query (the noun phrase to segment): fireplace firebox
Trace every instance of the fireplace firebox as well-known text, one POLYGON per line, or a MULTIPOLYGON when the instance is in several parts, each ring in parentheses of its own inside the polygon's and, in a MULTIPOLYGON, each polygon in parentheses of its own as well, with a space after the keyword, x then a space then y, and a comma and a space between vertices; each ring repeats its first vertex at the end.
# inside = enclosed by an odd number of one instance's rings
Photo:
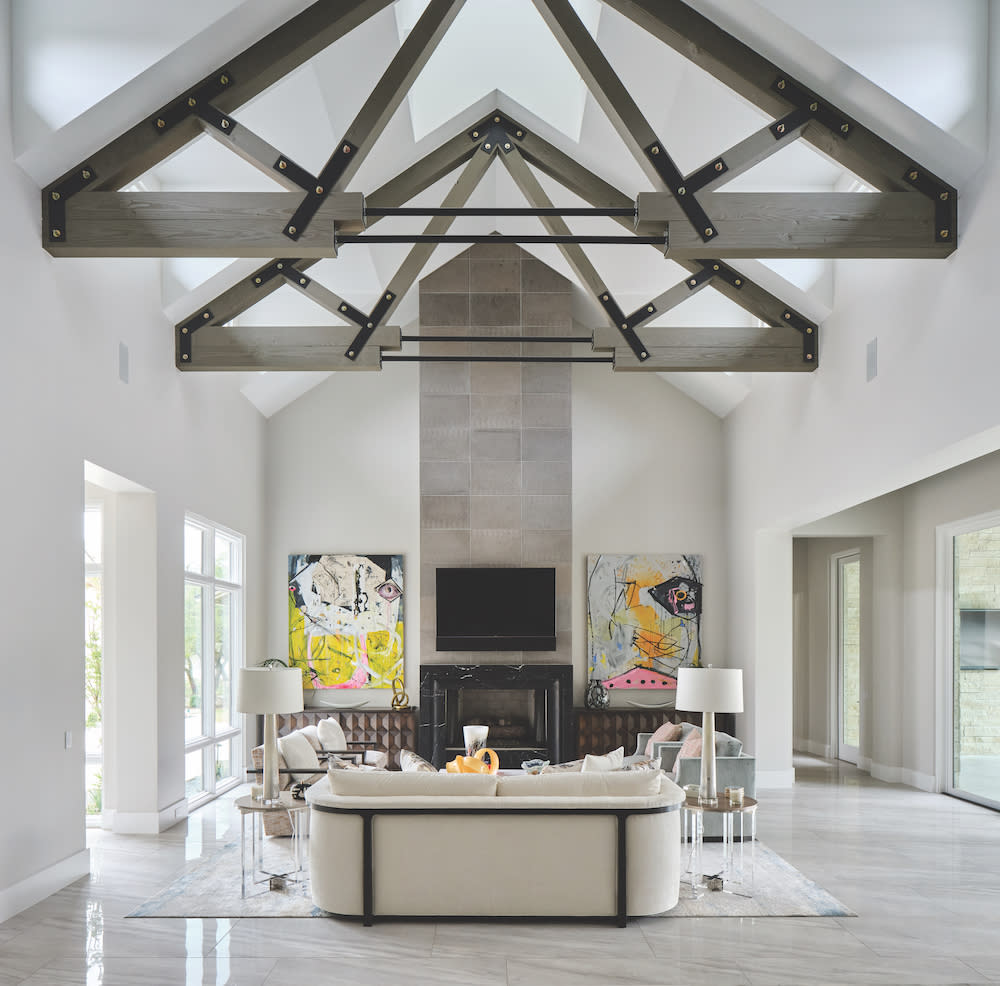
POLYGON ((439 768, 464 750, 462 726, 472 723, 484 724, 490 727, 488 745, 499 754, 501 767, 516 768, 526 759, 539 757, 558 763, 567 755, 572 689, 572 669, 570 665, 531 664, 527 665, 421 665, 418 753, 439 768))

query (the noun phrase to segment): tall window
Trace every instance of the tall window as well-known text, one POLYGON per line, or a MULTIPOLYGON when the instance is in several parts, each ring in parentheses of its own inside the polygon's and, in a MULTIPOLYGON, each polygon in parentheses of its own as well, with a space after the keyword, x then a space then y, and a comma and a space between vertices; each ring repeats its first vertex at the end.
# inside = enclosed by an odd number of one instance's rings
POLYGON ((100 825, 103 809, 103 790, 104 702, 103 681, 104 587, 103 509, 100 503, 86 504, 84 515, 85 583, 84 661, 85 667, 85 782, 87 823, 93 825, 100 825))
POLYGON ((241 762, 238 719, 235 712, 234 670, 243 665, 243 573, 244 537, 190 515, 185 519, 184 536, 185 594, 184 599, 185 757, 186 794, 190 804, 202 803, 238 783, 241 762))
POLYGON ((856 764, 859 758, 860 728, 861 591, 860 582, 861 565, 859 553, 836 556, 837 576, 837 644, 838 686, 838 758, 856 764))

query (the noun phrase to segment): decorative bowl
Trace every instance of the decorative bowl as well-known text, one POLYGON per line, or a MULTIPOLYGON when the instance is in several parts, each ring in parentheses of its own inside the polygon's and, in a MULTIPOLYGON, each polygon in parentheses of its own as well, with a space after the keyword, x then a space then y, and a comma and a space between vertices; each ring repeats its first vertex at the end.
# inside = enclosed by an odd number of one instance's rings
POLYGON ((521 766, 524 771, 529 774, 539 774, 550 764, 550 760, 536 759, 527 760, 522 762, 521 766))

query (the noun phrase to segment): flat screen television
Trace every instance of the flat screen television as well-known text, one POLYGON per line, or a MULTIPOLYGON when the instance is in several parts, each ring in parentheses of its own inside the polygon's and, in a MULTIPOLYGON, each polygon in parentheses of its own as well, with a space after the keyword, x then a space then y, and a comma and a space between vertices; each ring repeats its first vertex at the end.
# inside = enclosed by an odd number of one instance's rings
POLYGON ((441 651, 477 651, 512 650, 535 651, 556 650, 555 601, 555 568, 437 568, 436 579, 437 649, 441 651))
POLYGON ((960 609, 959 614, 959 654, 961 670, 1000 670, 1000 610, 990 609, 960 609))

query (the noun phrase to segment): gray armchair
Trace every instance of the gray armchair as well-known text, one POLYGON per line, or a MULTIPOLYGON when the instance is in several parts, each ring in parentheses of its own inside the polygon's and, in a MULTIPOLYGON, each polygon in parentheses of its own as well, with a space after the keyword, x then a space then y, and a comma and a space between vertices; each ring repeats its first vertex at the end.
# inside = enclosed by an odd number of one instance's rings
MULTIPOLYGON (((717 787, 720 797, 726 787, 743 787, 745 796, 756 797, 756 758, 741 753, 737 756, 716 756, 717 787)), ((682 758, 677 762, 678 755, 683 741, 655 743, 651 755, 661 757, 661 769, 674 776, 675 782, 683 788, 688 784, 700 784, 701 758, 682 758)), ((706 813, 704 821, 704 838, 709 839, 722 839, 722 817, 716 814, 706 813)), ((644 756, 651 733, 638 733, 635 757, 644 756)))

